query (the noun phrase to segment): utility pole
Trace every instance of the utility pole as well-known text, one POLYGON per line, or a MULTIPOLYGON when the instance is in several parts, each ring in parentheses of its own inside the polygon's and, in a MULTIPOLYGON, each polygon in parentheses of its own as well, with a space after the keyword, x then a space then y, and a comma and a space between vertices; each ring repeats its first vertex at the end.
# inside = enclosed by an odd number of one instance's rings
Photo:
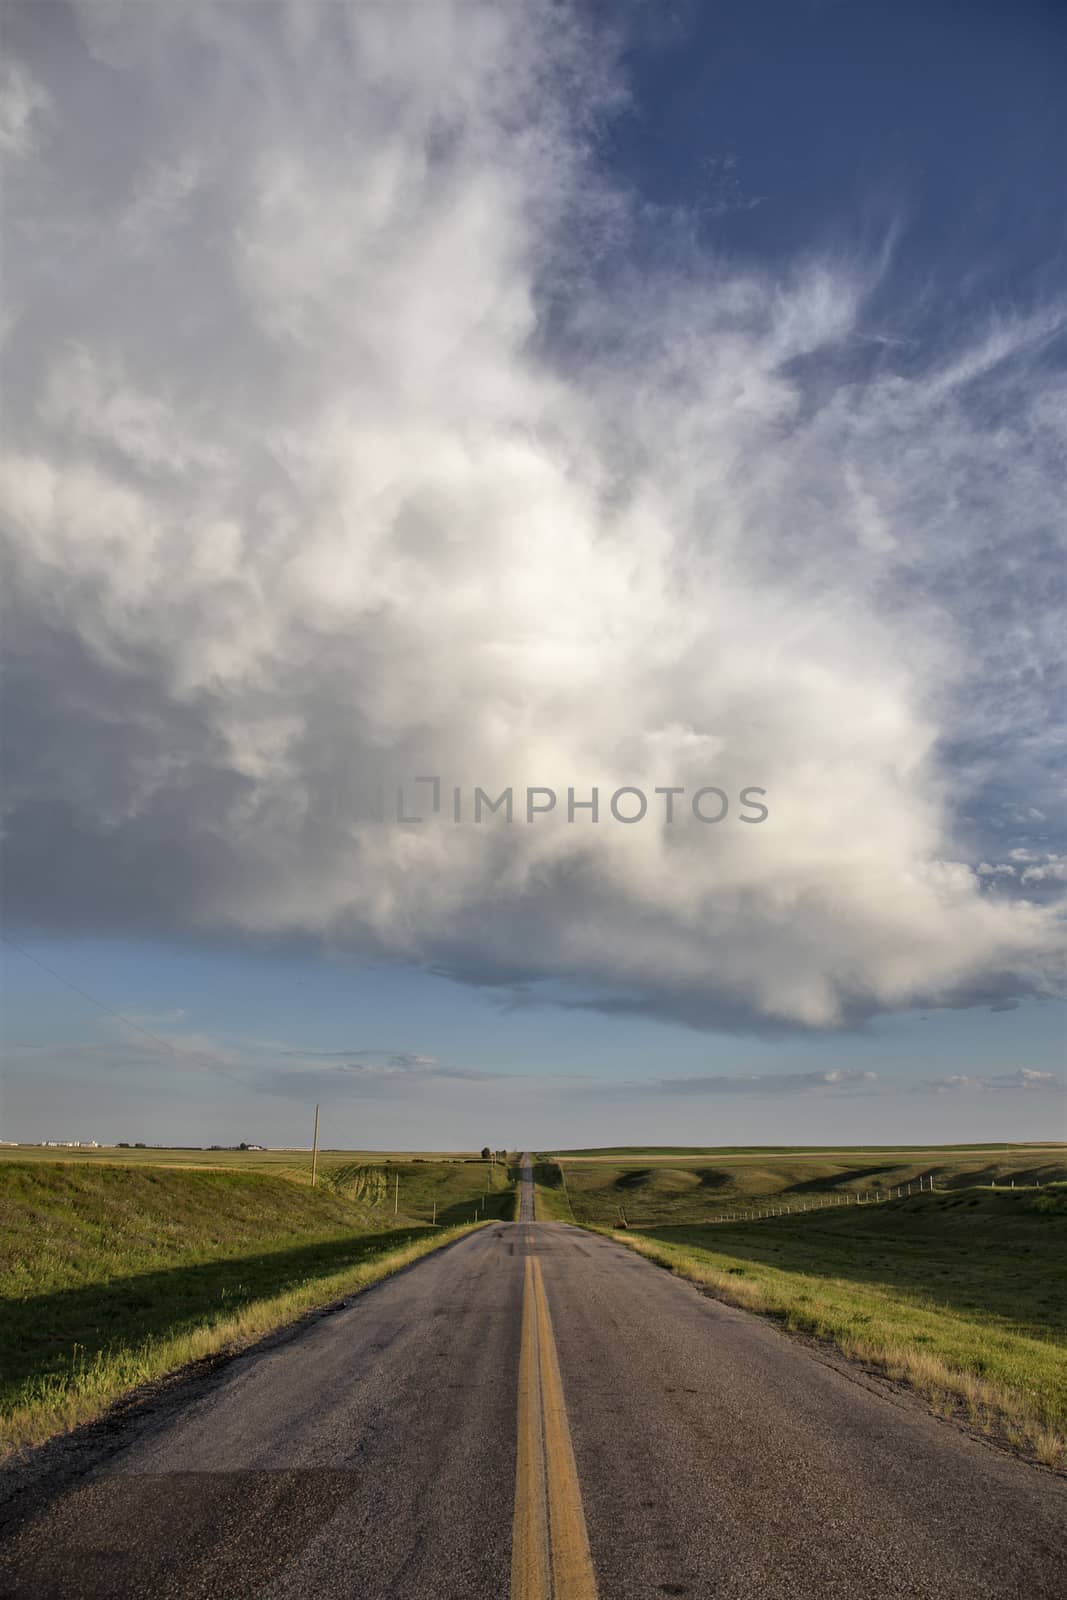
POLYGON ((315 1109, 313 1143, 312 1164, 311 1185, 316 1186, 318 1143, 319 1113, 319 1106, 317 1103, 315 1109))
POLYGON ((435 1196, 433 1200, 433 1212, 432 1225, 436 1227, 436 1221, 437 1201, 435 1196))
POLYGON ((398 1214, 399 1177, 398 1171, 395 1175, 394 1200, 394 1217, 398 1214))

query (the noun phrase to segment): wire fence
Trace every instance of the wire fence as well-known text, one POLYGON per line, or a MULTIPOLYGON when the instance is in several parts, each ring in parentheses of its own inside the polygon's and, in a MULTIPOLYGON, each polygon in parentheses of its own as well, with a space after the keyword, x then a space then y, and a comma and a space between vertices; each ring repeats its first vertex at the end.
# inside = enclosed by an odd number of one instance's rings
MULTIPOLYGON (((936 1191, 933 1175, 924 1175, 909 1182, 860 1190, 825 1194, 791 1202, 778 1201, 740 1210, 726 1211, 711 1215, 703 1220, 709 1223, 732 1223, 768 1219, 826 1210, 840 1206, 863 1206, 885 1203, 894 1199, 905 1199, 916 1193, 936 1191)), ((987 1186, 993 1189, 1014 1190, 1018 1185, 1013 1178, 1001 1184, 993 1182, 987 1186)), ((1030 1184, 1018 1184, 1019 1188, 1042 1188, 1040 1179, 1030 1184)), ((628 1226, 624 1211, 620 1208, 619 1217, 622 1227, 628 1226)))
MULTIPOLYGON (((899 1184, 818 1196, 804 1201, 770 1203, 741 1211, 719 1213, 708 1220, 724 1223, 765 1219, 828 1209, 838 1206, 859 1206, 884 1203, 894 1199, 908 1198, 912 1193, 935 1192, 935 1183, 932 1175, 899 1184)), ((1013 1190, 1017 1187, 1015 1178, 1001 1184, 994 1182, 987 1186, 993 1189, 1013 1190)), ((1032 1184, 1018 1185, 1027 1188, 1042 1188, 1041 1181, 1035 1180, 1032 1184)))

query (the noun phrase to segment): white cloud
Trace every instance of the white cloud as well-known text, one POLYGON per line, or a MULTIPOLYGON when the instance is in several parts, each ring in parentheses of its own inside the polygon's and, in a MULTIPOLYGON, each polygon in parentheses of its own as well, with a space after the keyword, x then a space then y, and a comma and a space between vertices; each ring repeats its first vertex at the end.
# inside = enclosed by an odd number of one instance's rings
POLYGON ((662 1080, 659 1087, 667 1092, 680 1094, 781 1095, 821 1095, 840 1092, 870 1091, 879 1079, 874 1071, 831 1069, 832 1070, 784 1073, 700 1075, 662 1080))
POLYGON ((60 352, 51 363, 39 407, 40 416, 50 432, 69 441, 76 449, 84 442, 121 456, 123 469, 141 473, 160 469, 188 475, 211 468, 218 474, 226 464, 202 425, 200 432, 157 392, 148 392, 129 382, 116 355, 100 359, 82 344, 60 352))
POLYGON ((164 247, 171 232, 188 220, 191 202, 201 180, 201 170, 196 159, 186 151, 172 161, 162 160, 145 172, 137 182, 118 224, 131 250, 137 253, 152 251, 164 247))
POLYGON ((28 155, 36 142, 39 130, 51 111, 51 98, 23 63, 10 56, 0 67, 0 154, 16 158, 28 155))
POLYGON ((920 1085, 921 1089, 938 1093, 975 1092, 984 1093, 989 1092, 1000 1093, 1016 1091, 1033 1092, 1054 1092, 1063 1094, 1064 1084, 1051 1072, 1022 1068, 1011 1072, 988 1076, 964 1074, 955 1074, 926 1081, 920 1085))
POLYGON ((114 1081, 143 1081, 152 1075, 172 1080, 177 1073, 184 1080, 199 1075, 227 1080, 248 1092, 306 1101, 318 1095, 330 1103, 343 1105, 355 1091, 403 1098, 416 1088, 510 1081, 512 1077, 449 1062, 415 1050, 363 1049, 342 1052, 293 1049, 276 1041, 221 1037, 183 1026, 184 1011, 158 1014, 134 1013, 100 1020, 94 1042, 7 1043, 6 1050, 14 1074, 29 1068, 35 1073, 102 1073, 114 1081))
POLYGON ((1027 867, 1022 874, 1022 881, 1027 884, 1042 882, 1067 882, 1067 855, 1057 854, 1049 854, 1042 862, 1027 867))
POLYGON ((45 922, 164 923, 187 930, 311 934, 339 947, 432 964, 470 982, 573 980, 592 992, 700 1023, 827 1026, 880 1008, 987 1001, 1045 986, 1062 935, 1052 907, 984 893, 956 837, 947 744, 1040 724, 1033 692, 1055 631, 1040 591, 1006 630, 989 625, 1028 538, 1056 524, 1062 420, 1039 359, 1061 310, 1001 320, 904 369, 848 365, 833 383, 811 380, 865 339, 865 300, 885 264, 802 262, 776 278, 707 261, 628 273, 613 252, 632 214, 594 168, 595 130, 621 93, 578 21, 550 7, 287 8, 86 10, 83 23, 110 85, 59 149, 38 152, 48 198, 24 201, 37 252, 11 261, 20 402, 0 468, 12 587, 21 610, 7 692, 21 754, 8 814, 15 906, 45 922), (359 815, 358 786, 427 772, 495 794, 507 784, 766 787, 772 815, 760 828, 538 824, 382 829, 359 815), (115 144, 131 154, 105 209, 85 199, 76 162, 115 144), (991 392, 1009 420, 987 423, 991 392))

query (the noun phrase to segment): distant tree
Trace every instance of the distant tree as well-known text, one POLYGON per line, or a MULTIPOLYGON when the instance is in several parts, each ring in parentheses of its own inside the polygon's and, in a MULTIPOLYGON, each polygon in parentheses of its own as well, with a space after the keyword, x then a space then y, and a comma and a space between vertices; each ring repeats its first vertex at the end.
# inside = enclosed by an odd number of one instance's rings
POLYGON ((487 1161, 491 1159, 492 1153, 489 1147, 483 1147, 481 1154, 481 1158, 487 1161))
POLYGON ((117 1148, 130 1148, 129 1142, 123 1141, 118 1143, 117 1148))

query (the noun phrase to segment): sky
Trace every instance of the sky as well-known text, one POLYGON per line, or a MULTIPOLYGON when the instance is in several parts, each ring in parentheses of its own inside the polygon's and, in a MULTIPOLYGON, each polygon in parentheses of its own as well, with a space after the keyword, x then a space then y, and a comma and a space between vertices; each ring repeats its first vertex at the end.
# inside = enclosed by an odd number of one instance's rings
POLYGON ((327 1144, 368 1148, 572 1147, 601 1143, 817 1143, 1064 1138, 1063 476, 1067 456, 1066 15, 1058 4, 577 4, 382 6, 319 0, 66 5, 15 0, 3 10, 0 151, 5 236, 0 531, 8 603, 4 642, 3 1138, 307 1144, 317 1102, 327 1144))

